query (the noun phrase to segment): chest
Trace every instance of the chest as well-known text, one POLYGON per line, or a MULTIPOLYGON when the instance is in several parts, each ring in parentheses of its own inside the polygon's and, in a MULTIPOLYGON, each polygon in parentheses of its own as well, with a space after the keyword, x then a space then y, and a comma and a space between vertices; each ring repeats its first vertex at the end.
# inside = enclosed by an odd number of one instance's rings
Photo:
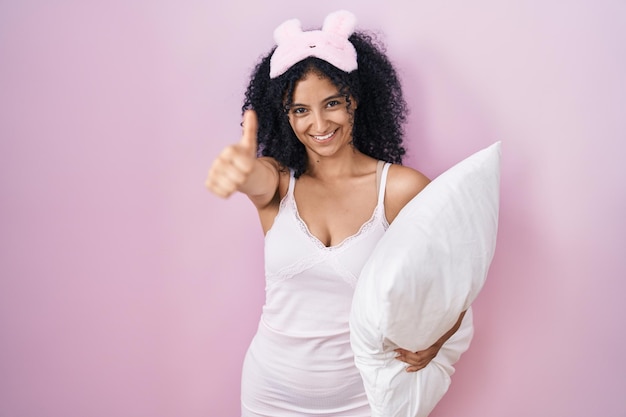
POLYGON ((294 191, 294 196, 297 213, 300 219, 307 227, 310 233, 315 237, 326 247, 336 246, 346 239, 358 233, 362 226, 372 218, 377 204, 377 194, 375 178, 369 176, 340 184, 326 184, 298 181, 294 191))

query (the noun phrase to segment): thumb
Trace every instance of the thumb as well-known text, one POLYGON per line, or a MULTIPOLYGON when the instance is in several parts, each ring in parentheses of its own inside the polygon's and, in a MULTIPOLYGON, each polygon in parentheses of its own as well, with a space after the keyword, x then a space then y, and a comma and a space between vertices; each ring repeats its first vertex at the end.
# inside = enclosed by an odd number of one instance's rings
POLYGON ((243 116, 243 132, 242 137, 239 144, 248 150, 255 156, 257 151, 257 141, 258 121, 257 116, 255 111, 251 110, 246 110, 243 116))

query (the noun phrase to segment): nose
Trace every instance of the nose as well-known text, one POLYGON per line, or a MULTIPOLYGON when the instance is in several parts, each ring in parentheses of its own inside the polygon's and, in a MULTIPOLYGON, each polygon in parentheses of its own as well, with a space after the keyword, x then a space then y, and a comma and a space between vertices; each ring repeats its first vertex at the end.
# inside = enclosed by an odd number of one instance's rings
POLYGON ((312 120, 313 125, 314 133, 319 134, 323 134, 327 133, 327 129, 329 125, 329 123, 325 116, 324 112, 322 112, 316 111, 318 112, 313 112, 313 122, 312 120))

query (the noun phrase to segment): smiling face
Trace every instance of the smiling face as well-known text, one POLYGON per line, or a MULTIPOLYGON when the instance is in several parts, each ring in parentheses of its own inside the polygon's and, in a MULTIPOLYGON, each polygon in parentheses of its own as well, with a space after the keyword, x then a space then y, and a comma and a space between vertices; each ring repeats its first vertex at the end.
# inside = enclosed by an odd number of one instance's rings
POLYGON ((327 157, 339 156, 344 152, 353 150, 351 144, 352 138, 353 116, 352 111, 355 107, 353 100, 348 100, 329 79, 314 72, 309 72, 295 85, 292 103, 289 107, 288 113, 290 124, 296 136, 306 148, 309 160, 327 157))

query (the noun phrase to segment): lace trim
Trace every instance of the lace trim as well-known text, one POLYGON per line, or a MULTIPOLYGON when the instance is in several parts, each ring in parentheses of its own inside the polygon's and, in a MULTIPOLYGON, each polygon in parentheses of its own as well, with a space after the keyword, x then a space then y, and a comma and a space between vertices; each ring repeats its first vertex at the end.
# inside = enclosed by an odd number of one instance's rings
MULTIPOLYGON (((336 257, 331 255, 337 255, 348 247, 351 243, 366 234, 380 221, 385 231, 389 226, 384 213, 384 206, 382 202, 378 202, 371 216, 359 229, 355 234, 347 237, 337 245, 329 246, 324 245, 316 236, 312 234, 307 225, 300 216, 293 193, 293 188, 290 184, 290 188, 280 203, 279 212, 286 210, 291 210, 298 226, 301 231, 320 251, 312 254, 278 271, 272 273, 266 269, 266 282, 268 287, 273 286, 317 265, 325 262, 331 265, 342 279, 347 283, 354 288, 359 277, 354 276, 350 270, 341 264, 336 257)), ((292 175, 291 182, 295 181, 292 175)))
POLYGON ((315 253, 304 258, 273 273, 266 270, 266 275, 267 285, 271 286, 289 279, 298 274, 317 265, 328 261, 330 253, 319 254, 315 253))
POLYGON ((290 265, 274 273, 266 270, 266 281, 268 288, 285 281, 319 264, 325 263, 333 268, 342 279, 354 289, 359 278, 352 274, 350 270, 340 263, 335 252, 324 252, 321 254, 313 254, 290 265))
MULTIPOLYGON (((359 229, 355 234, 347 237, 337 245, 327 246, 318 238, 313 234, 311 232, 307 225, 300 216, 295 199, 291 194, 289 199, 290 207, 294 214, 300 229, 310 240, 313 243, 319 248, 324 251, 337 251, 342 249, 349 245, 353 241, 357 239, 368 232, 374 225, 379 216, 378 215, 381 210, 381 205, 377 205, 372 215, 359 229)), ((386 220, 383 222, 386 227, 386 220)))
POLYGON ((354 276, 351 271, 338 261, 335 256, 331 265, 341 278, 354 289, 356 286, 359 277, 354 276))

